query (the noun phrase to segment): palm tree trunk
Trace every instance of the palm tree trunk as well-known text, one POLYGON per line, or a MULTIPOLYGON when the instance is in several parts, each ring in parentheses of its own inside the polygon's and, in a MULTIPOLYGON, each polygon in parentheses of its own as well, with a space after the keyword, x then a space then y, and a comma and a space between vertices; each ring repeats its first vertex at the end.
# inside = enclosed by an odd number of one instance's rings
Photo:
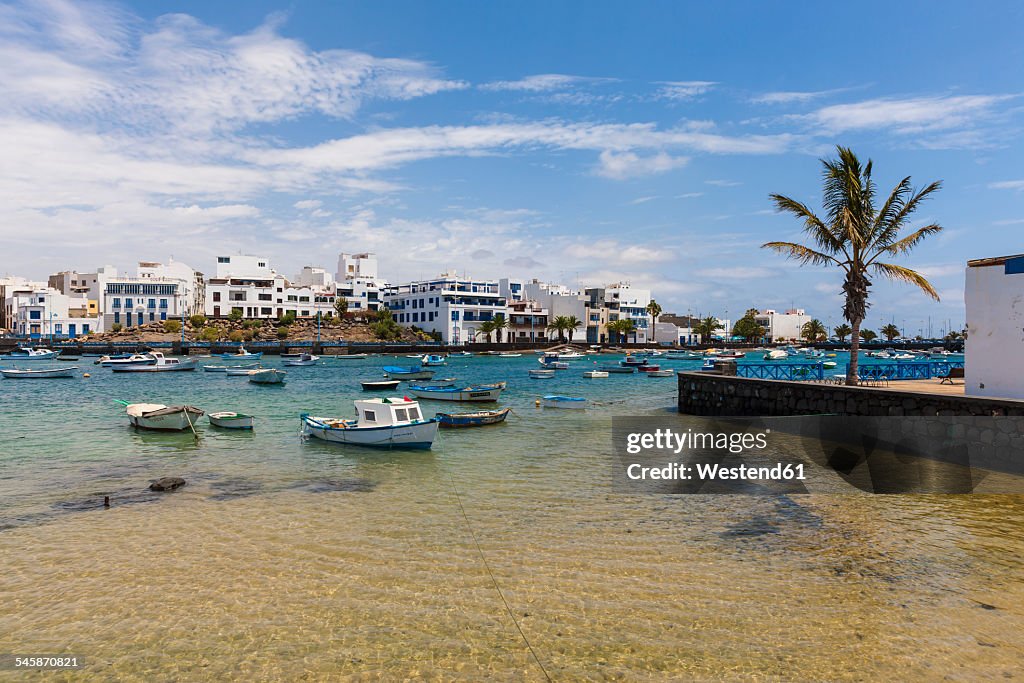
POLYGON ((861 319, 850 320, 852 328, 850 350, 850 358, 849 369, 845 385, 854 386, 858 385, 858 360, 860 341, 860 335, 861 319))

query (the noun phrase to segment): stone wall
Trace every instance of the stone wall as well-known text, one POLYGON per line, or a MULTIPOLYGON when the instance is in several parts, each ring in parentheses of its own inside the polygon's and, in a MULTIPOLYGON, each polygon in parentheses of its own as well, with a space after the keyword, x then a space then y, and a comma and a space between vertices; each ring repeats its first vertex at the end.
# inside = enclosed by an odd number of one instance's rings
POLYGON ((718 416, 781 416, 827 414, 865 416, 1024 416, 1024 400, 955 396, 890 390, 873 387, 852 387, 815 383, 752 379, 695 372, 681 372, 678 377, 678 403, 680 412, 695 415, 718 416))

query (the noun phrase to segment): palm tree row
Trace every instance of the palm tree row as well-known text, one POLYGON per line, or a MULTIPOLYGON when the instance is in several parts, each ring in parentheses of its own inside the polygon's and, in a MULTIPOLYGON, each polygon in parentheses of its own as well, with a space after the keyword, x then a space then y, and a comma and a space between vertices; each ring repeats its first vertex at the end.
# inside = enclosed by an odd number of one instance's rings
POLYGON ((550 321, 546 328, 547 331, 556 333, 560 342, 566 342, 566 334, 568 337, 568 342, 572 342, 576 329, 582 325, 581 321, 575 316, 557 316, 550 321))
POLYGON ((850 370, 847 377, 847 384, 856 385, 859 344, 862 337, 860 328, 868 309, 868 291, 871 285, 870 275, 913 284, 935 300, 939 299, 937 292, 924 276, 914 270, 882 260, 907 254, 926 237, 942 230, 940 225, 931 223, 900 237, 909 220, 925 199, 940 188, 941 182, 932 182, 919 191, 913 190, 909 176, 899 181, 879 208, 875 208, 876 186, 872 178, 872 162, 863 165, 852 150, 839 146, 837 159, 822 159, 824 217, 820 217, 803 203, 780 194, 772 194, 771 198, 778 210, 793 215, 803 223, 803 230, 810 239, 812 246, 786 241, 772 241, 761 246, 780 252, 804 265, 836 266, 846 275, 842 289, 845 296, 843 315, 851 324, 850 370))

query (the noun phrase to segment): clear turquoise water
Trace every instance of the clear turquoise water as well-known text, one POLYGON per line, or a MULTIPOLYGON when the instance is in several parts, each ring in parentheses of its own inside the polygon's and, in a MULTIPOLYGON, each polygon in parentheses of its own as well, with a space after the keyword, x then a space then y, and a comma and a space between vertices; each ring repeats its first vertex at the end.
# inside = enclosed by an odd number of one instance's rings
MULTIPOLYGON (((496 582, 542 663, 554 680, 885 679, 992 679, 1016 674, 1024 644, 1024 505, 1016 496, 632 496, 612 487, 611 416, 672 413, 677 380, 628 375, 583 379, 589 361, 574 361, 553 380, 529 380, 537 356, 517 358, 459 358, 437 372, 474 382, 508 380, 501 402, 515 411, 505 425, 443 432, 431 452, 391 452, 343 447, 299 439, 299 412, 350 415, 362 380, 380 377, 382 364, 413 364, 413 358, 328 361, 323 367, 290 369, 285 387, 264 387, 214 373, 118 374, 89 365, 90 379, 0 382, 0 559, 0 652, 83 655, 90 664, 74 680, 544 680, 495 588, 496 582), (114 399, 194 404, 208 410, 234 409, 259 416, 252 434, 215 430, 201 420, 200 435, 133 432, 114 399), (583 412, 537 409, 534 400, 547 392, 587 396, 593 405, 583 412), (189 485, 168 495, 145 497, 146 484, 158 476, 183 476, 189 485), (105 493, 113 498, 110 510, 97 507, 105 493)), ((700 361, 663 363, 693 369, 700 361)))

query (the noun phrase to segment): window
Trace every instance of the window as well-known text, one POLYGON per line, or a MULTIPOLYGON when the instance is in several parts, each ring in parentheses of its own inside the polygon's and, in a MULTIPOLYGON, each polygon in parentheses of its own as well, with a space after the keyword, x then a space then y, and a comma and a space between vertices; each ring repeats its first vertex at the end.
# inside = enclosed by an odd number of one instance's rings
POLYGON ((213 293, 213 299, 211 299, 215 302, 220 302, 221 300, 221 292, 217 291, 216 291, 214 292, 213 293))
POLYGON ((167 315, 166 312, 162 311, 161 311, 160 315, 160 319, 161 321, 165 321, 167 319, 167 315))
POLYGON ((307 310, 303 310, 300 314, 301 316, 308 317, 310 314, 311 313, 307 310))
POLYGON ((263 268, 267 267, 266 266, 266 262, 258 262, 258 267, 263 268))
POLYGON ((56 324, 55 327, 54 331, 57 335, 62 333, 62 324, 56 324))
POLYGON ((29 319, 33 320, 37 320, 41 319, 41 311, 35 310, 31 310, 29 313, 29 319))
POLYGON ((141 326, 144 322, 144 316, 142 312, 140 310, 137 315, 137 324, 141 326))
POLYGON ((458 321, 459 319, 459 311, 454 309, 451 313, 451 320, 454 321, 458 321))
POLYGON ((168 307, 168 300, 166 299, 161 299, 160 302, 160 308, 163 309, 167 309, 168 307))
POLYGON ((114 298, 113 300, 112 307, 115 308, 120 308, 121 306, 121 302, 120 298, 114 298))
POLYGON ((419 420, 420 418, 419 412, 417 407, 410 407, 408 410, 408 415, 410 420, 419 420))
POLYGON ((272 301, 272 295, 268 293, 267 294, 261 293, 259 294, 258 295, 258 300, 261 301, 272 301))
POLYGON ((434 321, 435 317, 435 312, 430 312, 429 315, 429 321, 434 321))
POLYGON ((90 328, 89 324, 83 324, 82 328, 83 334, 87 334, 90 332, 90 328))
POLYGON ((115 324, 119 324, 120 322, 120 313, 116 311, 113 315, 113 319, 115 324))
POLYGON ((264 307, 260 309, 260 314, 263 315, 268 315, 268 316, 272 314, 272 308, 268 307, 264 307))
POLYGON ((230 263, 230 257, 218 257, 218 263, 230 263))
POLYGON ((404 421, 408 420, 407 410, 405 409, 395 408, 395 415, 396 421, 404 421))
POLYGON ((370 422, 375 422, 375 411, 369 410, 364 410, 364 417, 365 421, 370 422))
POLYGON ((125 298, 125 307, 128 308, 132 308, 133 306, 133 299, 129 298, 125 298))
POLYGON ((152 298, 148 300, 148 308, 152 309, 157 307, 156 306, 156 300, 152 298))
POLYGON ((150 311, 149 314, 149 321, 152 322, 155 320, 155 313, 152 311, 150 311))

